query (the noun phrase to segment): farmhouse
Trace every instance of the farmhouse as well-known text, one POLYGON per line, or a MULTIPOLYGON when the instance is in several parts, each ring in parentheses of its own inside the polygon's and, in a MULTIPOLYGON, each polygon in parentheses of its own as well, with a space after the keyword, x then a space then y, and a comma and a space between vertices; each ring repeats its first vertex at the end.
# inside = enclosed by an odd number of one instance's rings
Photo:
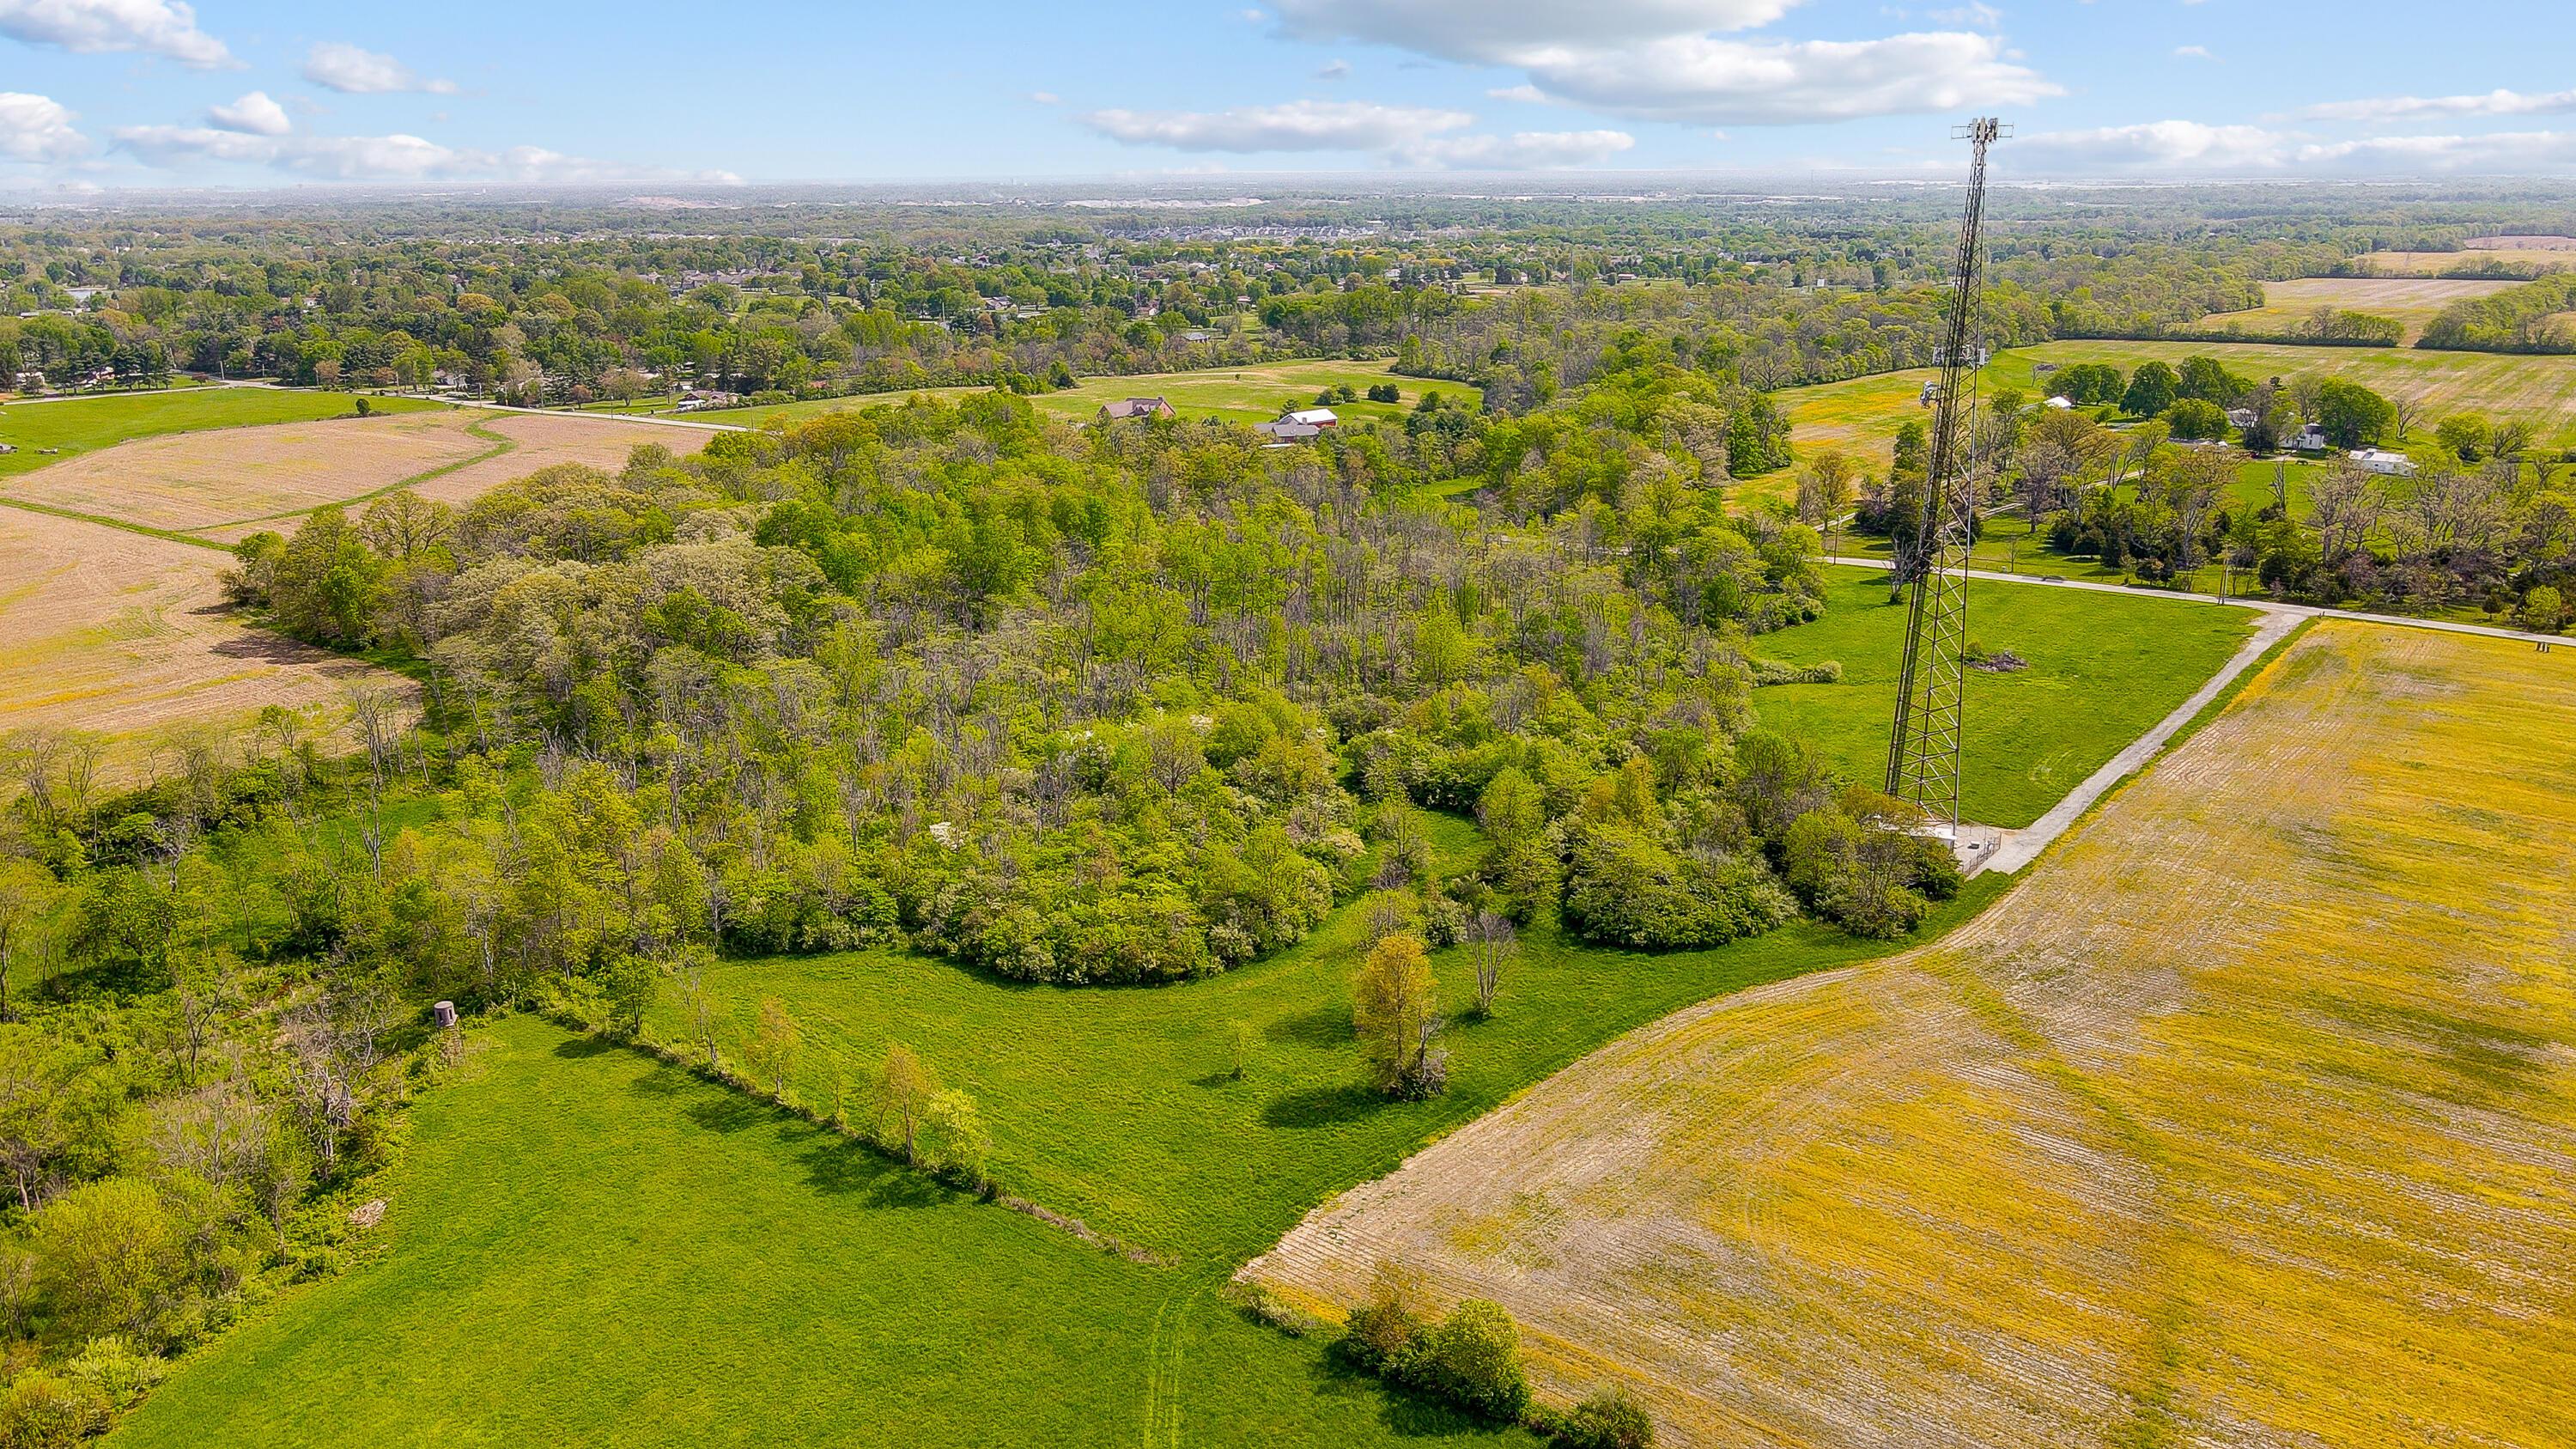
POLYGON ((2312 422, 2305 425, 2300 432, 2285 441, 2285 447, 2295 451, 2324 451, 2330 446, 2320 424, 2312 422))
POLYGON ((1271 439, 1275 445, 1308 440, 1320 435, 1323 430, 1320 426, 1284 418, 1279 420, 1254 423, 1253 430, 1271 439))
POLYGON ((2376 474, 2390 476, 2413 476, 2416 471, 2415 463, 2404 454, 2375 448, 2365 448, 2351 452, 2348 457, 2367 471, 2376 474))
POLYGON ((1098 418, 1104 422, 1144 417, 1169 418, 1175 415, 1174 409, 1161 395, 1147 397, 1132 397, 1104 403, 1098 411, 1098 418))

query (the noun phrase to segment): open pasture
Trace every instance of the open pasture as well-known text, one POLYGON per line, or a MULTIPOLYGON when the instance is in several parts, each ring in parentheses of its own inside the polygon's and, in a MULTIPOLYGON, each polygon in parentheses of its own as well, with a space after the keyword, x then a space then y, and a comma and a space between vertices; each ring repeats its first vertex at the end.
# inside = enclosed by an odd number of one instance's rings
MULTIPOLYGON (((777 996, 799 1020, 806 1042, 792 1085, 800 1100, 826 1105, 898 1041, 978 1100, 995 1140, 993 1175, 1008 1188, 1154 1252, 1206 1269, 1229 1269, 1266 1246, 1318 1200, 1393 1168, 1407 1154, 1632 1027, 1702 998, 1895 950, 1805 923, 1723 948, 1653 955, 1592 949, 1542 921, 1525 932, 1520 959, 1505 972, 1494 1018, 1472 1019, 1472 970, 1462 950, 1434 953, 1452 1068, 1448 1091, 1426 1102, 1387 1101, 1360 1082, 1351 1031, 1350 977, 1367 944, 1359 906, 1351 904, 1299 947, 1203 981, 1147 989, 1069 990, 1014 984, 913 952, 881 951, 729 962, 710 971, 710 983, 726 996, 731 1036, 747 1030, 763 997, 777 996), (1257 1036, 1243 1079, 1230 1076, 1228 1038, 1233 1021, 1250 1023, 1257 1036)), ((1472 825, 1443 818, 1433 828, 1444 872, 1468 869, 1480 844, 1472 825)), ((1978 883, 1925 929, 1946 928, 1992 897, 1992 886, 1978 883)), ((663 1039, 685 1040, 688 1025, 674 1001, 653 1020, 663 1039)))
POLYGON ((443 410, 361 418, 347 417, 140 439, 64 461, 13 482, 4 496, 44 507, 228 542, 265 527, 290 532, 301 515, 328 504, 358 503, 403 486, 454 503, 464 503, 500 482, 563 461, 615 468, 637 443, 658 442, 684 452, 703 445, 710 432, 615 420, 443 410))
POLYGON ((408 692, 409 682, 384 670, 241 623, 223 604, 219 579, 229 560, 213 550, 21 509, 0 509, 0 671, 0 735, 24 729, 77 729, 106 737, 109 773, 120 778, 145 772, 156 745, 191 727, 236 725, 268 704, 318 708, 330 723, 339 723, 343 690, 361 679, 408 692))
POLYGON ((2576 704, 2576 668, 2517 643, 2324 622, 2261 671, 2229 708, 2075 831, 1995 908, 1933 947, 1708 1003, 1625 1038, 1308 1219, 1246 1273, 1322 1309, 1355 1303, 1383 1257, 1422 1268, 1439 1297, 1493 1296, 1521 1318, 1544 1393, 1559 1400, 1617 1380, 1647 1399, 1673 1445, 1898 1444, 1937 1446, 2560 1444, 2576 1441, 2576 890, 2576 772, 2559 737, 2576 704))
MULTIPOLYGON (((0 441, 13 445, 18 451, 0 455, 0 478, 60 464, 74 456, 134 439, 168 434, 344 417, 354 414, 355 398, 345 394, 253 387, 214 387, 12 402, 0 408, 0 441)), ((397 414, 445 408, 444 404, 418 397, 369 397, 372 410, 397 414)))
POLYGON ((1471 1424, 1330 1367, 1320 1348, 1253 1324, 1217 1300, 1212 1279, 1129 1263, 1032 1219, 938 1186, 827 1133, 633 1052, 583 1041, 530 1017, 479 1032, 463 1076, 416 1106, 412 1151, 379 1186, 391 1206, 371 1238, 376 1260, 301 1290, 191 1359, 108 1441, 119 1449, 550 1444, 657 1446, 870 1444, 1355 1446, 1463 1442, 1532 1447, 1528 1435, 1471 1424))
MULTIPOLYGON (((1780 391, 1775 399, 1789 409, 1794 454, 1803 460, 1828 449, 1849 453, 1871 472, 1883 474, 1892 462, 1894 433, 1907 419, 1920 419, 1929 427, 1932 410, 1920 405, 1921 386, 1936 376, 1932 369, 1912 369, 1780 391)), ((1794 472, 1784 470, 1739 485, 1750 496, 1794 497, 1794 472)))
POLYGON ((2200 320, 2193 330, 2222 334, 2232 327, 2254 335, 2280 335, 2304 322, 2321 307, 2386 317, 2405 325, 2404 343, 2411 344, 2435 315, 2456 301, 2487 295, 2519 284, 2510 281, 2424 278, 2411 276, 2388 278, 2316 278, 2264 282, 2264 303, 2260 308, 2213 314, 2200 320))
MULTIPOLYGON (((1163 396, 1183 418, 1215 417, 1247 423, 1275 418, 1284 406, 1309 407, 1320 389, 1347 384, 1359 391, 1392 381, 1402 390, 1402 404, 1336 403, 1333 409, 1347 416, 1389 416, 1416 403, 1425 391, 1442 391, 1452 400, 1471 401, 1475 390, 1468 384, 1395 376, 1388 361, 1302 360, 1187 372, 1084 378, 1071 388, 1032 396, 1029 401, 1043 414, 1074 422, 1092 422, 1102 404, 1130 397, 1163 396)), ((900 402, 910 393, 873 394, 696 414, 703 421, 757 427, 775 419, 794 422, 825 413, 900 402)), ((978 388, 923 389, 928 396, 953 397, 986 390, 978 388)))

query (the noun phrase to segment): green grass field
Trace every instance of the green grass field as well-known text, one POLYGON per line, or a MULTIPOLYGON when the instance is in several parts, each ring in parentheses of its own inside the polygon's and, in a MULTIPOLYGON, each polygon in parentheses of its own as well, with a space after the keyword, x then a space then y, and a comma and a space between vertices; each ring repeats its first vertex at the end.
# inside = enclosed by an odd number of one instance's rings
MULTIPOLYGON (((2136 598, 1999 583, 1972 590, 1968 634, 1990 650, 2016 652, 2031 666, 2010 675, 1970 671, 1965 713, 1963 816, 2003 828, 2027 825, 2197 688, 2243 643, 2253 623, 2247 612, 2144 595, 2136 598)), ((1829 568, 1830 608, 1824 619, 1752 640, 1755 652, 1801 664, 1840 661, 1845 679, 1836 685, 1775 685, 1755 692, 1756 715, 1767 726, 1812 738, 1847 774, 1874 785, 1883 775, 1904 624, 1904 608, 1887 602, 1886 574, 1863 567, 1829 568)))
MULTIPOLYGON (((16 446, 17 452, 0 456, 0 476, 28 472, 63 458, 136 438, 217 428, 312 420, 352 413, 356 399, 350 394, 244 387, 183 389, 117 394, 60 401, 23 402, 0 406, 0 441, 16 446)), ((368 396, 371 409, 388 412, 418 411, 446 406, 432 399, 402 396, 368 396)))
POLYGON ((376 1260, 299 1290, 190 1360, 107 1441, 116 1448, 592 1444, 1368 1445, 1465 1439, 1527 1445, 1526 1435, 1478 1427, 1333 1368, 1318 1346, 1251 1323, 1216 1300, 1216 1276, 1133 1265, 1023 1215, 944 1189, 816 1128, 634 1052, 583 1041, 530 1017, 479 1030, 464 1079, 430 1093, 413 1109, 414 1147, 379 1187, 390 1203, 376 1260))
MULTIPOLYGON (((1402 404, 1336 403, 1333 409, 1346 417, 1392 416, 1412 406, 1426 390, 1444 391, 1453 400, 1468 401, 1474 390, 1466 385, 1393 376, 1390 363, 1320 360, 1275 363, 1191 372, 1087 378, 1071 388, 1029 398, 1041 413, 1077 422, 1090 422, 1104 402, 1131 397, 1163 395, 1184 418, 1215 417, 1246 423, 1276 418, 1284 405, 1309 406, 1320 389, 1345 384, 1363 392, 1371 385, 1394 381, 1402 390, 1402 404)), ((869 394, 849 397, 689 414, 695 420, 756 427, 773 420, 795 421, 826 413, 901 401, 907 394, 869 394)), ((951 398, 985 390, 978 388, 923 389, 926 395, 951 398)))
MULTIPOLYGON (((1888 951, 1809 924, 1716 950, 1649 955, 1589 949, 1542 923, 1525 934, 1521 961, 1504 975, 1494 1019, 1468 1020, 1473 972, 1461 952, 1437 953, 1434 964, 1450 1014, 1451 1087, 1431 1102, 1387 1102, 1360 1084, 1351 1038, 1349 978, 1362 948, 1362 924, 1347 907, 1306 943, 1264 961, 1200 982, 1154 989, 1068 990, 1013 984, 910 952, 883 951, 726 963, 714 976, 737 1026, 748 1025, 762 996, 778 996, 802 1021, 808 1045, 793 1081, 798 1098, 827 1105, 835 1074, 855 1076, 899 1040, 979 1101, 995 1138, 994 1176, 1012 1190, 1159 1254, 1227 1268, 1259 1252, 1323 1197, 1389 1170, 1415 1149, 1624 1031, 1699 999, 1888 951), (1253 1025, 1260 1041, 1243 1081, 1227 1075, 1227 1027, 1237 1019, 1253 1025)), ((1436 828, 1446 868, 1464 868, 1476 846, 1473 826, 1444 818, 1436 828)), ((656 1019, 657 1035, 679 1040, 686 1030, 675 1009, 656 1019)))

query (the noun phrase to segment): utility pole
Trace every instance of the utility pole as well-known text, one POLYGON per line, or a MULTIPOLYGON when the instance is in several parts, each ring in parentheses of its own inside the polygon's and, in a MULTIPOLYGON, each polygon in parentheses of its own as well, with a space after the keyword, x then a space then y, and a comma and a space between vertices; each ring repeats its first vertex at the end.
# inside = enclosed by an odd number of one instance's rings
POLYGON ((1997 120, 1982 117, 1952 134, 1972 143, 1972 159, 1939 363, 1942 371, 1912 569, 1908 620, 1886 775, 1886 793, 1919 805, 1955 842, 1959 815, 1967 573, 1975 522, 1973 433, 1983 255, 1980 238, 1988 147, 2008 132, 1997 120))

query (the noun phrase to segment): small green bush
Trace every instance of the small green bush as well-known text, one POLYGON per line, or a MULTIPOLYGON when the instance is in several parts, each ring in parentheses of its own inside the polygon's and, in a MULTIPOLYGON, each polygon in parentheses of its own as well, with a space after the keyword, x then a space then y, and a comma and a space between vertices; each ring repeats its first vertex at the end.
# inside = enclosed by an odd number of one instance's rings
POLYGON ((1528 1410, 1529 1389, 1520 1359, 1517 1325, 1503 1307, 1486 1299, 1463 1300, 1447 1319, 1418 1333, 1388 1361, 1388 1376, 1493 1419, 1516 1423, 1528 1410))
POLYGON ((41 1368, 21 1374, 0 1398, 0 1449, 72 1449, 89 1436, 105 1431, 110 1419, 112 1407, 107 1396, 96 1387, 41 1368))
POLYGON ((1654 1424, 1643 1408, 1619 1386, 1607 1386, 1596 1391, 1571 1410, 1556 1418, 1550 1428, 1553 1442, 1563 1449, 1650 1449, 1654 1441, 1654 1424))

